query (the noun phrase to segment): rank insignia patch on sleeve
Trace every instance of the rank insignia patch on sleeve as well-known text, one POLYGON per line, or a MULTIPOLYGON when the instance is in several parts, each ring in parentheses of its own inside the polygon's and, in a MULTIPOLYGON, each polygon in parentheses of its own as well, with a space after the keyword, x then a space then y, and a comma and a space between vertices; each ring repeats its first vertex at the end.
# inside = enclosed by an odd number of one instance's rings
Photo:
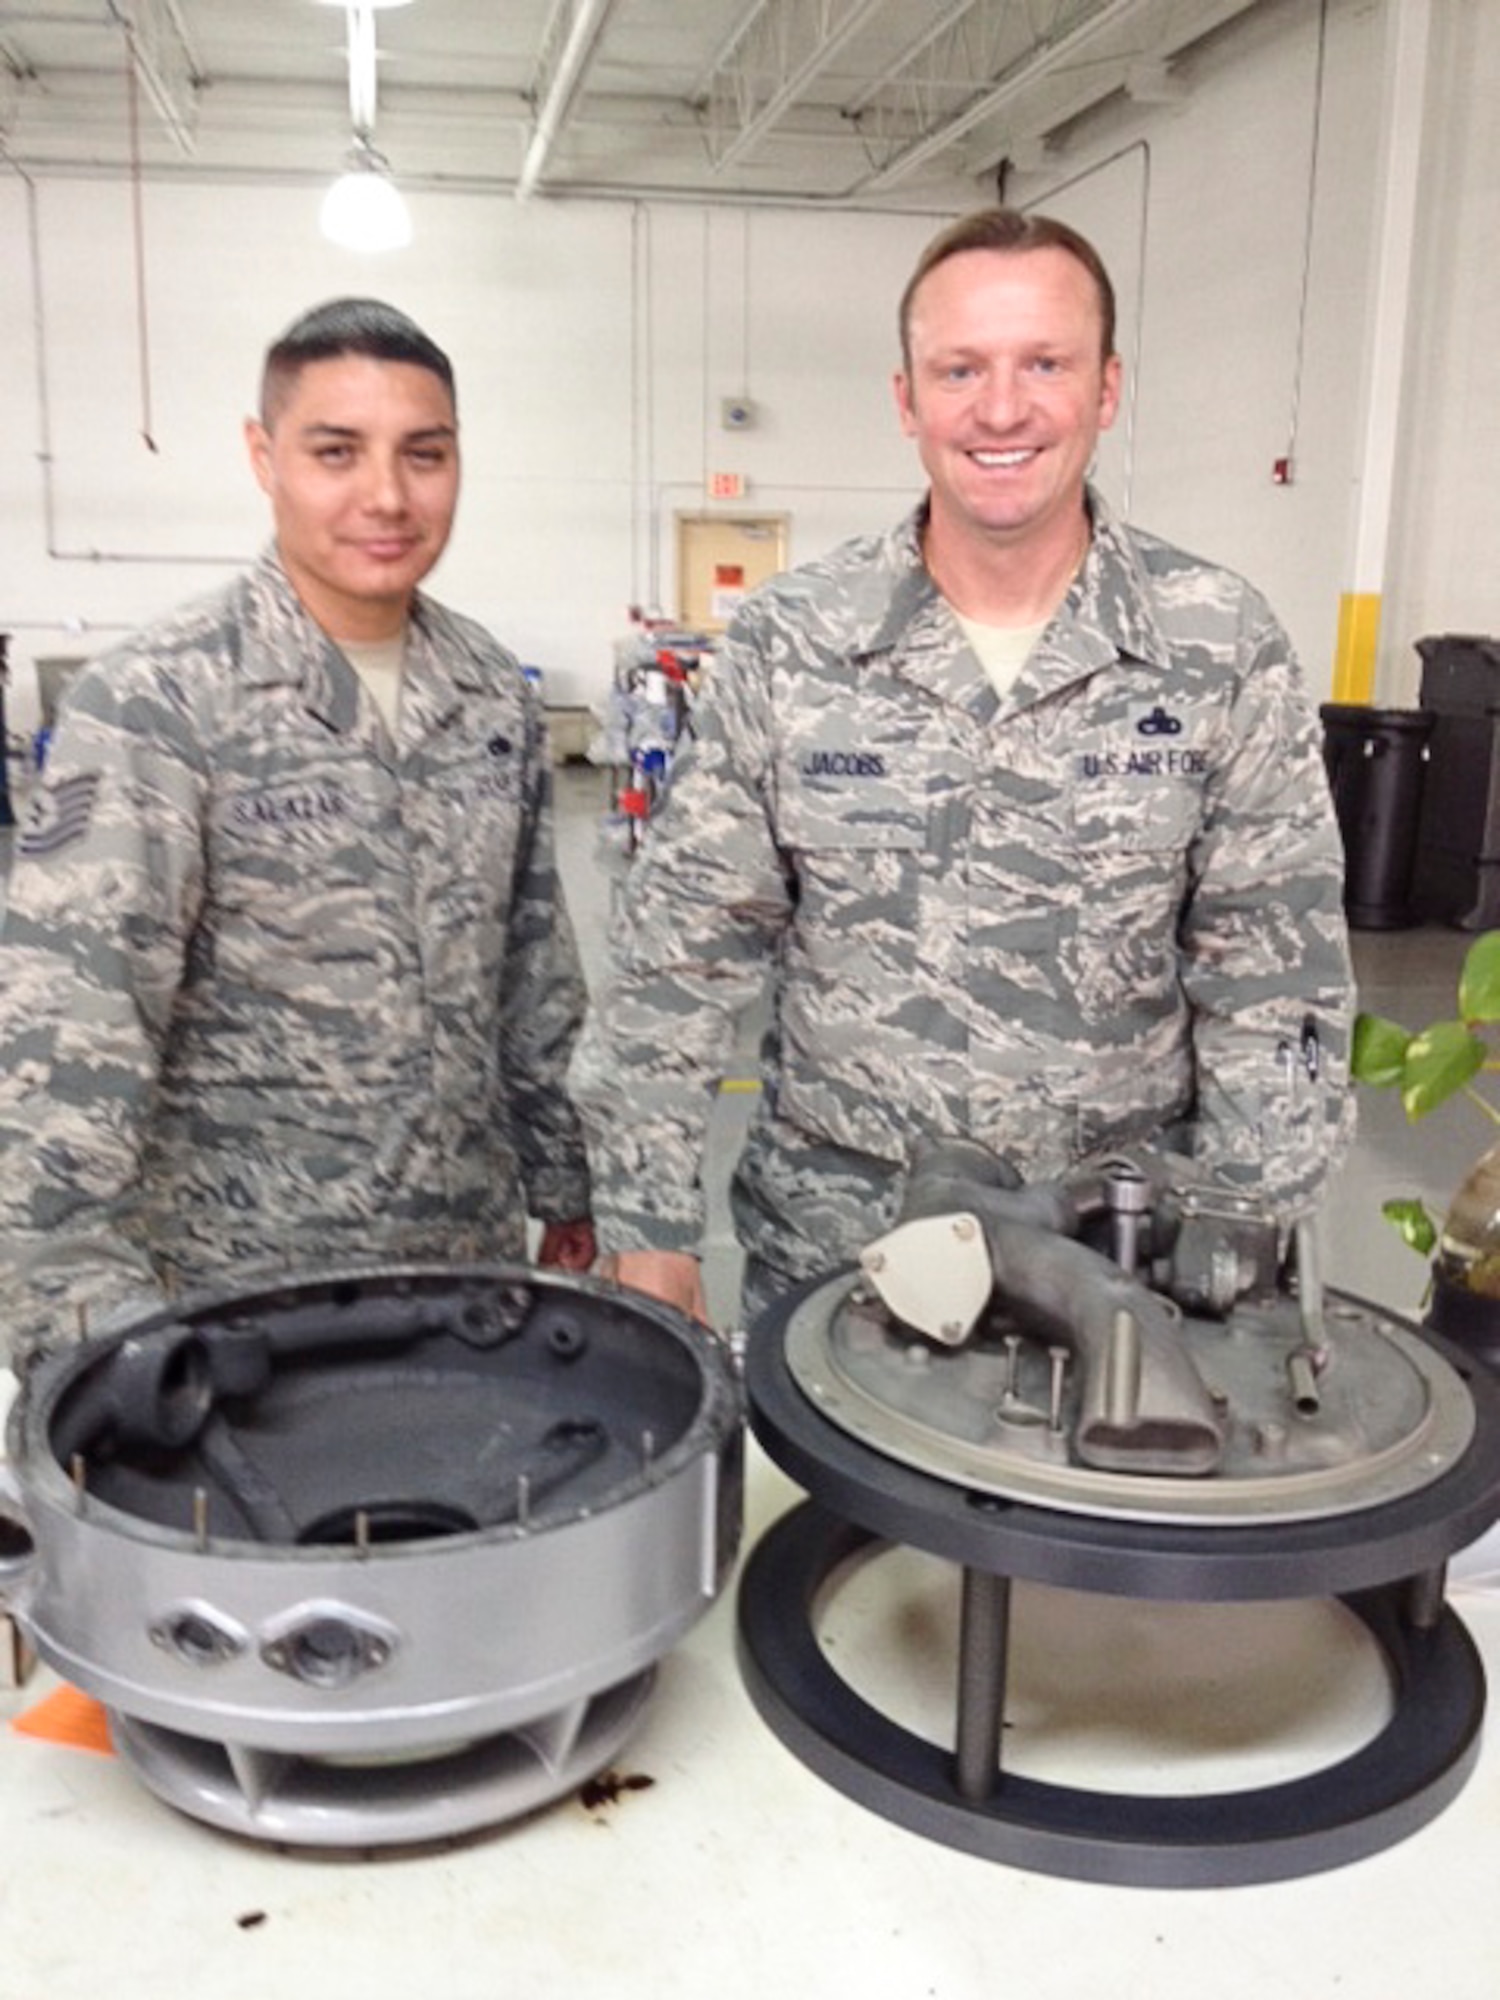
POLYGON ((83 773, 45 786, 35 797, 27 820, 18 838, 18 853, 24 856, 38 857, 52 854, 82 838, 89 826, 100 781, 99 773, 83 773))

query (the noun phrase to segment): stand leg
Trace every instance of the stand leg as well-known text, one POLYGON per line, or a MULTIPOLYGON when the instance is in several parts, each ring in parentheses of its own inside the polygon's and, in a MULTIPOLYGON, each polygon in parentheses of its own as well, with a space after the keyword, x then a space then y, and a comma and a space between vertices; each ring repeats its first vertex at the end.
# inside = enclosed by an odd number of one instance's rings
POLYGON ((1407 1618, 1411 1626, 1418 1631, 1432 1631, 1444 1612, 1447 1568, 1445 1564, 1414 1576, 1409 1581, 1408 1589, 1407 1618))
POLYGON ((991 1797, 1000 1782, 1000 1749, 1006 1682, 1011 1579, 967 1567, 963 1571, 956 1729, 956 1786, 961 1797, 977 1803, 991 1797))

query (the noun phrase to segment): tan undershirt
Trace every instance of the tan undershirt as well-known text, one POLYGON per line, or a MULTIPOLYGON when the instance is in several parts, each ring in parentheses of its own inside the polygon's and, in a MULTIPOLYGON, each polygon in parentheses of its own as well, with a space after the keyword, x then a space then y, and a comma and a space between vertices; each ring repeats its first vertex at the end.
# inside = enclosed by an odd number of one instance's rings
POLYGON ((382 713, 393 740, 398 735, 401 692, 406 642, 405 628, 392 639, 375 642, 339 642, 341 651, 358 674, 382 713))
POLYGON ((1050 621, 1022 626, 1000 626, 971 619, 954 610, 954 616, 1000 698, 1004 698, 1009 692, 1031 652, 1050 621))

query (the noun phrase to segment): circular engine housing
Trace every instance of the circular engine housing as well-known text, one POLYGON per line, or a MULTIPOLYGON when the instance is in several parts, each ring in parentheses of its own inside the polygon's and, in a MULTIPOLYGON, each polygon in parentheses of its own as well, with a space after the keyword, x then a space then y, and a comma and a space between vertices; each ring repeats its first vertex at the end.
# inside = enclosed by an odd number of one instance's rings
POLYGON ((0 1557, 0 1593, 56 1671, 105 1704, 118 1748, 149 1786, 187 1812, 250 1835, 294 1843, 359 1846, 448 1836, 525 1812, 582 1782, 612 1757, 635 1723, 658 1661, 711 1605, 739 1546, 743 1473, 739 1392, 727 1349, 671 1309, 600 1283, 516 1266, 341 1272, 167 1308, 38 1365, 23 1384, 9 1423, 9 1555, 0 1557))

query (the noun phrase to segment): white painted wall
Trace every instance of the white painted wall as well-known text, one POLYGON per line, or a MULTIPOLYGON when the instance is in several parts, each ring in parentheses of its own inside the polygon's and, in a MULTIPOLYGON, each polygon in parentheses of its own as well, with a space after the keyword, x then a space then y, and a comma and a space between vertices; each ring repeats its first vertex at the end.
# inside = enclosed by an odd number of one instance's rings
POLYGON ((1134 429, 1128 451, 1118 436, 1101 469, 1105 486, 1141 525, 1245 572, 1266 591, 1291 633, 1320 696, 1328 691, 1343 576, 1348 485, 1356 448, 1357 380, 1340 334, 1351 284, 1358 327, 1369 220, 1365 110, 1378 83, 1379 9, 1332 7, 1316 172, 1312 155, 1317 96, 1318 6, 1297 0, 1245 18, 1184 68, 1187 96, 1171 108, 1114 105, 1077 138, 1062 187, 1049 191, 1045 169, 1014 185, 1018 198, 1064 215, 1097 241, 1131 283, 1121 345, 1134 374, 1134 429), (1276 485, 1272 466, 1284 454, 1295 460, 1292 484, 1276 485))
MULTIPOLYGON (((147 338, 139 329, 128 189, 114 182, 51 178, 29 185, 0 162, 0 626, 13 634, 12 726, 31 722, 35 657, 100 650, 120 632, 217 582, 263 541, 266 519, 239 441, 265 343, 305 306, 343 292, 375 292, 410 310, 455 357, 467 469, 458 530, 432 587, 546 670, 550 699, 586 702, 601 693, 630 602, 674 603, 672 515, 701 505, 707 472, 745 472, 752 506, 791 514, 794 561, 898 516, 919 486, 890 404, 895 303, 914 256, 942 217, 535 201, 417 193, 415 246, 391 259, 357 260, 321 242, 310 191, 148 183, 145 205, 147 338), (718 405, 729 394, 754 400, 756 428, 726 434, 718 405)), ((1096 237, 1118 279, 1132 397, 1099 463, 1102 483, 1140 522, 1253 575, 1287 621, 1319 698, 1327 695, 1359 473, 1359 339, 1368 303, 1385 0, 1330 0, 1316 158, 1313 149, 1319 10, 1315 0, 1267 0, 1187 64, 1188 96, 1172 107, 1113 104, 1078 128, 1065 152, 1010 183, 1012 197, 1061 212, 1096 237), (1292 442, 1297 477, 1278 488, 1270 467, 1292 442)), ((1436 0, 1423 217, 1377 699, 1413 699, 1416 636, 1438 630, 1500 631, 1500 417, 1484 377, 1500 339, 1500 15, 1494 0, 1436 0)))
POLYGON ((458 195, 413 197, 416 245, 391 260, 358 260, 321 242, 308 192, 151 186, 146 194, 146 340, 141 341, 126 193, 113 183, 47 179, 32 187, 0 178, 0 262, 17 277, 0 304, 0 527, 0 630, 12 631, 17 716, 25 709, 33 657, 102 648, 114 635, 227 575, 263 542, 267 516, 240 441, 266 343, 306 306, 346 292, 377 293, 410 311, 453 356, 466 467, 457 530, 432 587, 546 671, 551 700, 588 700, 603 690, 631 602, 674 604, 673 510, 703 506, 707 471, 746 472, 753 507, 790 511, 796 558, 895 515, 918 488, 889 404, 894 294, 934 219, 532 203, 458 195), (749 434, 720 429, 720 398, 750 393, 762 419, 749 434), (41 311, 30 279, 34 222, 41 311))
MULTIPOLYGON (((1264 588, 1288 627, 1319 699, 1330 693, 1340 593, 1353 587, 1354 528, 1364 468, 1363 338, 1374 295, 1384 59, 1391 9, 1417 0, 1329 0, 1319 89, 1319 0, 1266 0, 1182 66, 1188 95, 1172 108, 1111 104, 1075 132, 1065 156, 1011 182, 1011 198, 1061 214, 1094 237, 1131 289, 1121 347, 1137 366, 1131 446, 1118 433, 1101 455, 1101 481, 1141 524, 1243 570, 1264 588), (1294 483, 1274 484, 1273 461, 1291 452, 1294 483)), ((1375 700, 1393 706, 1415 701, 1420 668, 1415 639, 1442 631, 1500 632, 1500 403, 1485 391, 1489 360, 1500 343, 1500 14, 1494 0, 1433 0, 1418 239, 1399 411, 1399 452, 1388 547, 1375 700)))
MULTIPOLYGON (((1500 8, 1490 0, 1436 0, 1433 66, 1428 96, 1428 150, 1417 249, 1410 352, 1397 473, 1400 527, 1386 581, 1388 625, 1405 638, 1447 631, 1500 635, 1500 401, 1493 376, 1500 351, 1500 8)), ((1414 690, 1417 670, 1414 657, 1403 664, 1414 690)))

